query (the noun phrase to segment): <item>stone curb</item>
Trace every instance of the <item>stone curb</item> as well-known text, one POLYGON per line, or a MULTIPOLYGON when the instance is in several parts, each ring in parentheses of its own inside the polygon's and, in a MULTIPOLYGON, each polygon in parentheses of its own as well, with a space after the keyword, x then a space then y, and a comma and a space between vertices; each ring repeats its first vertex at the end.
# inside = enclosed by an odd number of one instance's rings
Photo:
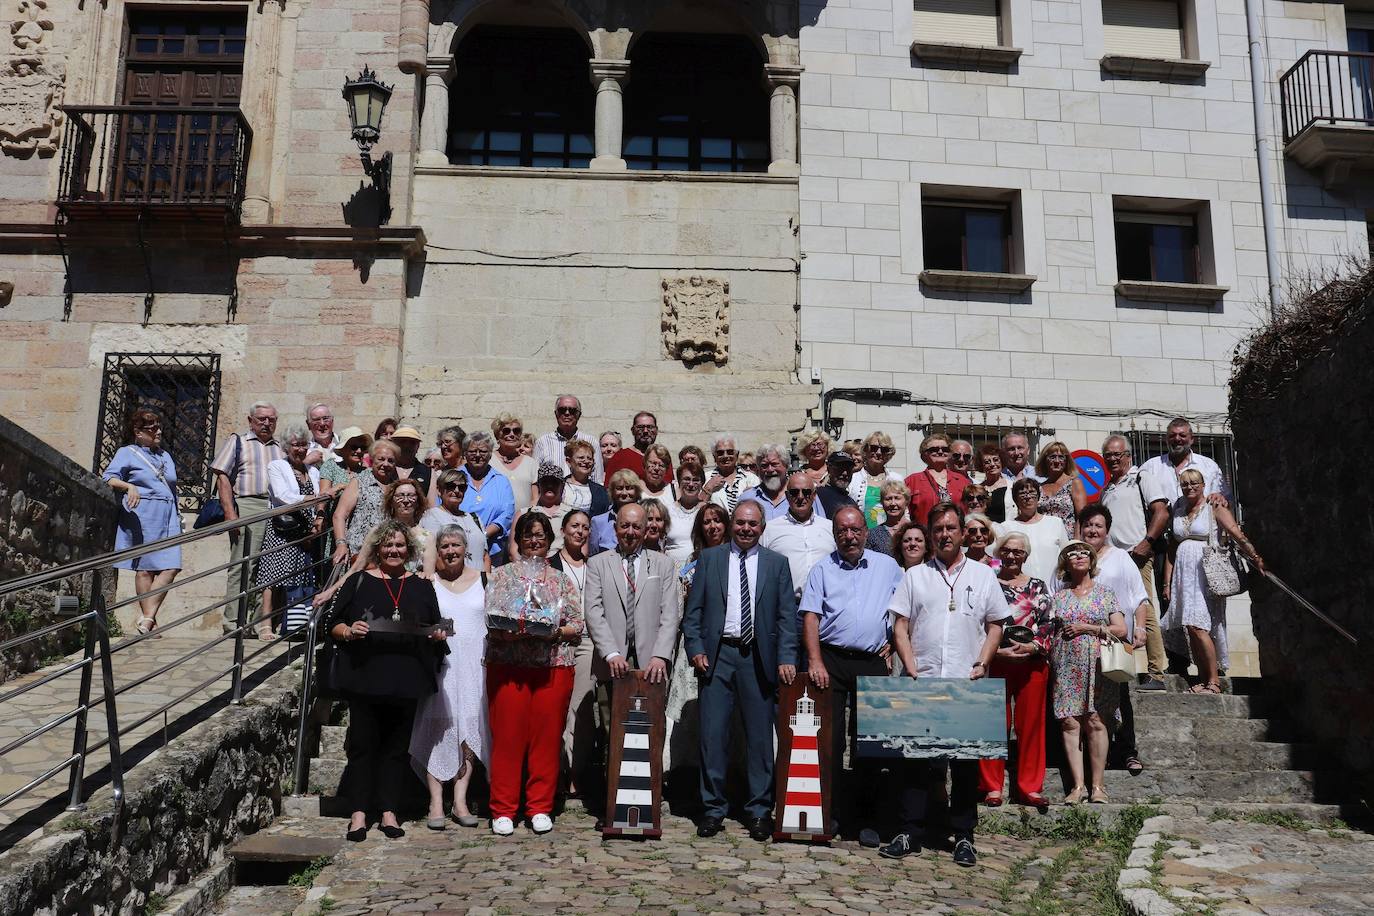
POLYGON ((1163 833, 1167 833, 1173 828, 1174 820, 1171 815, 1159 815, 1145 820, 1138 835, 1133 842, 1127 861, 1117 880, 1117 891, 1128 911, 1136 916, 1182 916, 1182 911, 1175 905, 1154 889, 1150 868, 1154 862, 1154 846, 1163 833))
POLYGON ((235 864, 232 859, 226 859, 201 875, 189 885, 183 888, 169 898, 164 909, 160 911, 160 916, 202 916, 213 911, 234 884, 235 864))

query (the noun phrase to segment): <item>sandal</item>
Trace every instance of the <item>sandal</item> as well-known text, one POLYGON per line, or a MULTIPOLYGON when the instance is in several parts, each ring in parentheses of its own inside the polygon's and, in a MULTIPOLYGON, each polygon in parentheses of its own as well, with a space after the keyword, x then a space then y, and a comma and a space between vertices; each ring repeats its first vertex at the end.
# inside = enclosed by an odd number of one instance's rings
POLYGON ((1217 695, 1221 693, 1220 683, 1215 682, 1197 684, 1189 688, 1187 692, 1196 695, 1217 695))
POLYGON ((1104 786, 1095 786, 1092 791, 1089 800, 1093 804, 1107 804, 1109 800, 1104 786))
MULTIPOLYGON (((140 615, 136 625, 137 633, 141 636, 145 636, 153 632, 157 626, 156 618, 144 615, 140 615)), ((153 638, 160 638, 160 636, 156 636, 153 638)))
POLYGON ((985 797, 983 803, 986 807, 1001 807, 1004 801, 1004 798, 1001 792, 988 792, 985 797))
POLYGON ((1079 786, 1072 789, 1064 798, 1064 803, 1071 806, 1079 804, 1083 802, 1087 793, 1087 789, 1083 786, 1079 786))
POLYGON ((1125 763, 1125 769, 1132 777, 1140 775, 1144 769, 1143 763, 1136 756, 1130 756, 1125 763))

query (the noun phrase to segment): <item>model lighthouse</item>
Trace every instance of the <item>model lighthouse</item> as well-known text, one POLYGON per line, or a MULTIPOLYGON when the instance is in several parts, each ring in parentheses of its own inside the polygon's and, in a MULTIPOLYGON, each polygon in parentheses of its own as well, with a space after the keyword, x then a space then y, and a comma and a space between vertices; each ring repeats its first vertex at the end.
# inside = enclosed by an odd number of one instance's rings
POLYGON ((616 783, 614 817, 611 826, 625 830, 640 829, 651 826, 653 821, 652 812, 653 797, 650 758, 650 717, 644 707, 645 697, 636 695, 632 699, 632 705, 623 724, 624 730, 621 760, 616 783))
POLYGON ((792 732, 791 751, 788 765, 782 821, 779 832, 785 834, 824 834, 828 831, 822 814, 821 779, 818 744, 818 735, 821 724, 815 713, 815 703, 805 690, 795 705, 795 712, 788 718, 792 732))

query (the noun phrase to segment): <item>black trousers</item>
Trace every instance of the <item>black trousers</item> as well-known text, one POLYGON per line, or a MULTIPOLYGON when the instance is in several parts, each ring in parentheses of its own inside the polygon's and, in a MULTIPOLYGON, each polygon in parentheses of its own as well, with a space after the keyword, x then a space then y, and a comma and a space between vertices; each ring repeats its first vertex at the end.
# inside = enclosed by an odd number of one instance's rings
POLYGON ((1138 755, 1133 706, 1128 683, 1121 683, 1120 688, 1120 708, 1122 719, 1121 725, 1111 734, 1108 759, 1110 765, 1114 767, 1124 767, 1127 760, 1138 755))
POLYGON ((857 678, 861 676, 888 676, 887 662, 879 654, 835 646, 822 643, 821 658, 829 676, 832 707, 832 763, 829 783, 832 817, 844 823, 852 819, 869 820, 875 807, 876 789, 881 773, 879 762, 870 758, 852 757, 852 774, 844 770, 845 747, 854 748, 857 723, 855 710, 857 678))
POLYGON ((342 781, 342 794, 348 801, 353 811, 397 811, 403 799, 408 782, 416 778, 409 764, 409 745, 416 708, 415 700, 352 698, 349 703, 349 728, 346 740, 347 765, 342 781))
POLYGON ((909 760, 898 763, 893 769, 897 786, 896 799, 902 832, 918 836, 927 825, 927 815, 935 785, 942 785, 946 766, 950 772, 951 784, 949 803, 949 820, 955 839, 972 838, 977 821, 978 784, 979 774, 978 761, 971 760, 943 761, 909 760))

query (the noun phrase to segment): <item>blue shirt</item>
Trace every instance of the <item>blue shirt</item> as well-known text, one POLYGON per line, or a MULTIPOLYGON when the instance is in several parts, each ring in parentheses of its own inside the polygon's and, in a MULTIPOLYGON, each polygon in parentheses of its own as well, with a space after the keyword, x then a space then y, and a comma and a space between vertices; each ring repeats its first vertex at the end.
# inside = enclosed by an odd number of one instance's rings
POLYGON ((819 614, 820 642, 848 649, 876 652, 888 641, 888 608, 904 572, 892 557, 866 549, 857 564, 849 565, 836 550, 815 564, 808 576, 799 607, 799 612, 819 614))
POLYGON ((612 512, 607 511, 592 518, 587 554, 591 556, 606 550, 615 549, 618 544, 618 539, 615 529, 615 517, 612 512))
POLYGON ((515 512, 515 496, 508 478, 492 469, 488 469, 480 490, 471 483, 473 478, 465 464, 461 469, 469 480, 469 486, 460 505, 461 510, 474 514, 485 528, 494 525, 501 527, 501 535, 490 539, 489 553, 495 556, 504 550, 515 512))
MULTIPOLYGON (((789 502, 785 497, 776 507, 772 504, 766 490, 760 484, 740 495, 739 502, 752 500, 760 505, 763 515, 764 524, 774 519, 787 515, 789 511, 789 502)), ((813 498, 813 512, 816 517, 823 519, 827 517, 823 507, 818 498, 813 498)))

